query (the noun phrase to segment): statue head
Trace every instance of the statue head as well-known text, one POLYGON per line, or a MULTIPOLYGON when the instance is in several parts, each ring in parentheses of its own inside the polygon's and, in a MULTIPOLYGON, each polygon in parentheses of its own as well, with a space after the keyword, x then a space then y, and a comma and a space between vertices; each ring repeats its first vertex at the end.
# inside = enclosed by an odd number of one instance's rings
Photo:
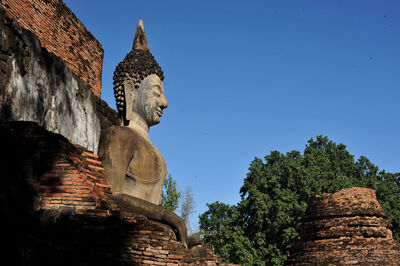
POLYGON ((124 124, 129 126, 129 121, 136 119, 138 115, 149 127, 159 123, 163 111, 168 105, 164 92, 163 81, 164 76, 161 69, 150 52, 143 26, 143 23, 140 19, 135 36, 132 51, 126 55, 125 59, 119 63, 114 72, 114 93, 119 114, 124 124))

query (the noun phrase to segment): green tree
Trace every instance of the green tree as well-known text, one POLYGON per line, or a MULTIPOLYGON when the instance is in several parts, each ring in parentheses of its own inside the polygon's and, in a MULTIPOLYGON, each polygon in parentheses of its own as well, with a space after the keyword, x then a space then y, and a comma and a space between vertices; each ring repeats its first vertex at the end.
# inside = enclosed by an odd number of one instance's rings
POLYGON ((174 178, 169 174, 164 183, 162 192, 161 197, 161 203, 163 207, 167 210, 171 211, 175 211, 179 206, 179 200, 181 197, 181 193, 177 191, 176 185, 176 181, 172 179, 174 178))
POLYGON ((252 261, 252 257, 251 246, 247 238, 245 238, 240 224, 239 213, 236 206, 231 206, 217 201, 217 202, 211 204, 207 204, 208 209, 206 212, 199 216, 200 231, 202 240, 212 248, 216 254, 218 254, 220 259, 224 261, 252 261))
POLYGON ((264 161, 257 158, 251 163, 248 174, 240 191, 241 201, 235 206, 230 206, 219 203, 208 204, 209 210, 200 216, 200 228, 204 233, 204 242, 213 247, 216 253, 229 262, 252 265, 282 265, 285 261, 290 250, 293 245, 298 234, 296 230, 299 224, 300 219, 305 213, 308 199, 311 195, 336 192, 343 188, 358 186, 376 189, 378 199, 388 214, 390 222, 394 225, 393 231, 396 239, 400 240, 400 191, 399 187, 400 173, 393 174, 381 171, 366 158, 362 156, 356 161, 343 144, 337 144, 322 136, 317 136, 315 140, 310 138, 302 155, 299 151, 292 151, 285 154, 275 151, 266 156, 264 161), (232 236, 236 239, 241 239, 241 243, 235 242, 232 236))

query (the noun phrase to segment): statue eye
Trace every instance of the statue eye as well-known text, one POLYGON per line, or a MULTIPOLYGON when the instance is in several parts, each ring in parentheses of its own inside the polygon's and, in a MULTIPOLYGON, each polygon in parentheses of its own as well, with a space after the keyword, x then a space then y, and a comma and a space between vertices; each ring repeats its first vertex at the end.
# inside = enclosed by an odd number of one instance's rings
POLYGON ((161 89, 157 86, 155 86, 153 90, 153 95, 159 97, 161 96, 161 89))

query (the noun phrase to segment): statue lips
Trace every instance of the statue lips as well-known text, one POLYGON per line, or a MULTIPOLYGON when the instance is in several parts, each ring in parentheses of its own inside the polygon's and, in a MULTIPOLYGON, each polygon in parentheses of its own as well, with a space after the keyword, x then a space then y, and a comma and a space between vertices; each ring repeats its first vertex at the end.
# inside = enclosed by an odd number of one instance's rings
POLYGON ((161 117, 163 113, 162 109, 158 108, 157 107, 156 111, 159 117, 161 117))

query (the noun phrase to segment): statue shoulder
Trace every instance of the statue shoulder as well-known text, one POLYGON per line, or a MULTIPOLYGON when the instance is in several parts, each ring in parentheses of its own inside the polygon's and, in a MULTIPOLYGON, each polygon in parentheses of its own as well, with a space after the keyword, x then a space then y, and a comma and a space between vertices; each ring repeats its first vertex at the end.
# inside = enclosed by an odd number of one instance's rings
POLYGON ((129 128, 125 126, 116 126, 114 125, 106 129, 101 132, 101 139, 105 139, 109 142, 113 140, 114 141, 128 141, 135 137, 139 135, 136 131, 129 128))
POLYGON ((129 128, 122 126, 111 126, 101 132, 100 140, 99 145, 99 155, 102 155, 106 153, 111 153, 130 152, 135 149, 139 140, 139 134, 133 130, 129 128))

